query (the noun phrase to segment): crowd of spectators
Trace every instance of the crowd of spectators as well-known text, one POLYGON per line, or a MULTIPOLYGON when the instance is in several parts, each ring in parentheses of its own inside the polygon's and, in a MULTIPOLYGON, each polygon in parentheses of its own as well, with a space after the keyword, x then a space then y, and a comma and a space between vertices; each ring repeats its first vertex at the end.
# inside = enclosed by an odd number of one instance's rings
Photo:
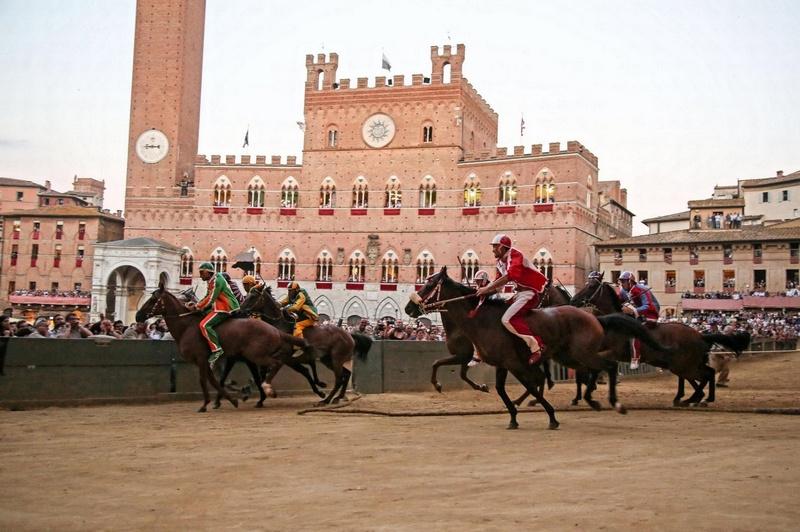
POLYGON ((418 341, 444 341, 445 333, 440 326, 422 321, 411 320, 407 322, 400 319, 384 318, 374 322, 363 318, 357 325, 340 325, 350 332, 359 333, 369 336, 375 340, 395 340, 418 341))
POLYGON ((684 292, 681 297, 684 299, 732 299, 736 300, 740 299, 744 296, 763 297, 777 296, 796 297, 800 297, 800 288, 794 282, 788 282, 785 291, 780 291, 772 293, 767 291, 764 283, 758 283, 749 291, 749 285, 745 291, 715 291, 700 293, 694 293, 690 291, 684 292))
POLYGON ((6 313, 0 317, 0 336, 15 337, 77 339, 93 337, 107 337, 119 339, 140 339, 167 340, 172 338, 163 319, 152 320, 148 323, 133 323, 127 327, 121 320, 112 321, 102 316, 98 321, 90 324, 82 324, 79 314, 72 312, 65 315, 57 314, 50 316, 38 316, 32 324, 22 320, 12 320, 6 313))
POLYGON ((749 332, 753 338, 767 338, 779 341, 796 340, 800 334, 800 313, 796 312, 772 311, 742 311, 729 313, 717 312, 696 312, 671 321, 680 321, 702 332, 710 331, 721 332, 731 325, 735 331, 749 332))
POLYGON ((87 298, 91 297, 91 291, 75 290, 38 290, 20 289, 15 291, 10 295, 26 296, 49 297, 81 298, 87 298))

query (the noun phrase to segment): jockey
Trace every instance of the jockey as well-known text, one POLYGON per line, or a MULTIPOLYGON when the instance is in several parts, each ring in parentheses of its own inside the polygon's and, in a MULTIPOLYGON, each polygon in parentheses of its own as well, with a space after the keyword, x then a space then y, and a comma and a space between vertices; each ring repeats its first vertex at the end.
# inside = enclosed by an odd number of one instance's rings
MULTIPOLYGON (((288 311, 294 313, 298 316, 294 329, 293 336, 303 338, 303 330, 308 327, 315 325, 319 319, 317 310, 312 303, 308 294, 297 282, 293 281, 288 285, 288 294, 278 303, 288 311)), ((299 346, 295 346, 294 358, 302 356, 304 350, 299 346)))
MULTIPOLYGON (((650 290, 645 283, 637 283, 635 278, 630 271, 623 271, 619 276, 618 281, 621 286, 620 297, 625 304, 623 307, 623 311, 643 321, 654 322, 658 321, 659 313, 650 290)), ((640 341, 636 338, 633 342, 632 356, 630 368, 635 369, 639 368, 640 356, 640 341)))
POLYGON ((235 298, 236 298, 240 305, 244 302, 245 296, 241 291, 236 283, 232 281, 230 275, 226 272, 221 272, 222 276, 224 277, 228 284, 235 298))
POLYGON ((215 273, 214 268, 211 263, 205 262, 200 265, 199 270, 201 278, 208 283, 207 295, 196 304, 188 305, 206 313, 199 325, 202 333, 211 349, 211 355, 209 359, 209 364, 212 370, 216 362, 224 353, 217 334, 215 328, 230 317, 231 312, 239 309, 239 303, 222 273, 215 273))
MULTIPOLYGON (((473 279, 474 284, 478 288, 482 288, 486 286, 490 283, 489 274, 484 270, 479 270, 474 274, 473 279)), ((474 350, 472 358, 468 363, 468 367, 473 367, 481 363, 482 360, 476 347, 474 346, 474 350)))
POLYGON ((483 297, 497 291, 510 281, 516 285, 516 292, 510 301, 510 305, 500 320, 510 332, 523 339, 531 351, 528 361, 529 365, 539 363, 541 356, 542 346, 540 341, 529 328, 524 318, 526 313, 537 306, 540 296, 548 282, 548 278, 532 265, 519 250, 513 248, 511 240, 507 235, 497 234, 491 242, 493 253, 496 259, 497 277, 492 283, 477 290, 477 296, 483 297))
POLYGON ((588 276, 587 278, 587 282, 592 280, 601 281, 603 277, 603 273, 602 273, 598 271, 591 271, 588 276))
POLYGON ((242 280, 242 284, 244 288, 246 293, 249 293, 258 283, 254 276, 247 274, 242 280))

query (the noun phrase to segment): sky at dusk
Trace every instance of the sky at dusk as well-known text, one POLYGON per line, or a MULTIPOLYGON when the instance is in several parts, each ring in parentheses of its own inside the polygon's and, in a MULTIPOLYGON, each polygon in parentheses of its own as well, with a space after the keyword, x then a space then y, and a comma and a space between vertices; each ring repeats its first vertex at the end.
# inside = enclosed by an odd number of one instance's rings
MULTIPOLYGON (((305 54, 339 53, 339 79, 387 75, 381 68, 382 53, 392 62, 392 74, 430 74, 430 46, 463 43, 467 47, 463 73, 499 115, 499 146, 542 144, 578 140, 599 157, 601 180, 620 180, 628 190, 628 208, 637 215, 634 233, 645 232, 640 219, 686 210, 686 201, 710 196, 714 186, 800 170, 800 1, 590 1, 558 2, 462 1, 350 2, 207 0, 199 153, 302 156, 302 131, 305 54), (525 116, 526 132, 520 139, 520 117, 525 116), (250 147, 241 148, 248 125, 250 147)), ((123 209, 126 166, 135 7, 134 0, 0 0, 0 176, 50 182, 58 190, 70 190, 73 175, 106 180, 106 208, 123 209)))

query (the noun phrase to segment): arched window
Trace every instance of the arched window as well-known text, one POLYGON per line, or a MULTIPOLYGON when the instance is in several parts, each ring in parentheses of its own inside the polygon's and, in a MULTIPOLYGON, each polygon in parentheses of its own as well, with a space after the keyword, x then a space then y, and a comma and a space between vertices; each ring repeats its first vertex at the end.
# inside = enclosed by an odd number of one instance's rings
POLYGON ((354 183, 353 187, 352 202, 352 208, 368 208, 368 185, 367 181, 363 176, 359 176, 354 183))
POLYGON ((219 247, 214 250, 211 256, 210 261, 214 268, 215 272, 219 273, 227 271, 227 255, 223 248, 219 247))
POLYGON ((479 207, 481 204, 481 193, 480 182, 475 174, 470 174, 464 184, 464 207, 479 207))
POLYGON ((423 127, 423 143, 432 143, 433 139, 433 126, 431 125, 426 125, 424 126, 423 127))
POLYGON ((472 284, 475 273, 480 270, 479 257, 473 250, 469 249, 461 256, 461 280, 462 284, 472 284))
POLYGON ((555 202, 555 192, 554 177, 547 167, 541 170, 540 170, 534 181, 534 201, 537 203, 551 203, 555 202))
POLYGON ((216 181, 213 188, 213 203, 215 207, 229 207, 231 200, 231 181, 225 176, 220 176, 216 181))
POLYGON ((180 271, 180 277, 185 278, 191 278, 193 275, 193 258, 192 253, 190 249, 186 247, 182 248, 180 271))
POLYGON ((265 186, 263 181, 259 176, 255 176, 248 185, 248 207, 255 208, 264 208, 265 192, 265 186))
POLYGON ((317 257, 316 266, 316 281, 332 281, 332 273, 333 261, 331 253, 324 249, 317 257))
POLYGON ((435 273, 435 261, 433 255, 427 250, 423 250, 418 256, 416 262, 416 283, 420 284, 424 283, 426 279, 435 273))
POLYGON ((348 262, 348 281, 353 282, 364 282, 366 270, 366 260, 364 254, 359 251, 354 251, 348 262))
POLYGON ((331 209, 335 207, 336 189, 335 183, 331 177, 326 177, 323 181, 320 188, 320 201, 319 206, 320 208, 331 209))
POLYGON ((516 178, 510 172, 506 172, 499 182, 499 188, 498 205, 504 206, 507 205, 516 205, 517 201, 517 189, 516 178))
POLYGON ((281 208, 297 208, 299 197, 297 181, 292 177, 288 177, 281 186, 281 208))
POLYGON ((553 280, 553 261, 551 253, 545 248, 541 248, 536 253, 533 260, 533 266, 538 269, 551 281, 553 280))
POLYGON ((393 251, 389 250, 384 255, 381 261, 381 283, 397 283, 399 275, 399 263, 397 255, 393 251))
POLYGON ((384 207, 394 209, 401 208, 402 198, 402 191, 400 187, 400 180, 395 176, 391 176, 387 182, 385 192, 384 207))
POLYGON ((328 128, 327 141, 327 145, 329 148, 333 148, 337 147, 338 143, 338 130, 334 127, 328 128))
POLYGON ((278 258, 278 266, 277 279, 280 281, 292 281, 295 277, 295 270, 296 260, 292 251, 288 249, 284 249, 280 254, 278 258))
POLYGON ((428 175, 423 178, 419 191, 419 208, 436 208, 436 183, 432 176, 428 175))

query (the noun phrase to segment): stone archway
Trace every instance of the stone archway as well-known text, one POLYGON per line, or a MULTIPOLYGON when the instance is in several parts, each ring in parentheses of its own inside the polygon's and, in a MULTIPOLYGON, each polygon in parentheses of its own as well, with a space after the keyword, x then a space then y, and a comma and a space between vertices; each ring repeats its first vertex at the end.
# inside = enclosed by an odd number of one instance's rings
POLYGON ((134 320, 134 316, 146 295, 146 283, 144 274, 134 266, 124 265, 116 268, 110 273, 106 282, 107 291, 105 301, 105 314, 108 319, 121 320, 129 326, 134 320))

